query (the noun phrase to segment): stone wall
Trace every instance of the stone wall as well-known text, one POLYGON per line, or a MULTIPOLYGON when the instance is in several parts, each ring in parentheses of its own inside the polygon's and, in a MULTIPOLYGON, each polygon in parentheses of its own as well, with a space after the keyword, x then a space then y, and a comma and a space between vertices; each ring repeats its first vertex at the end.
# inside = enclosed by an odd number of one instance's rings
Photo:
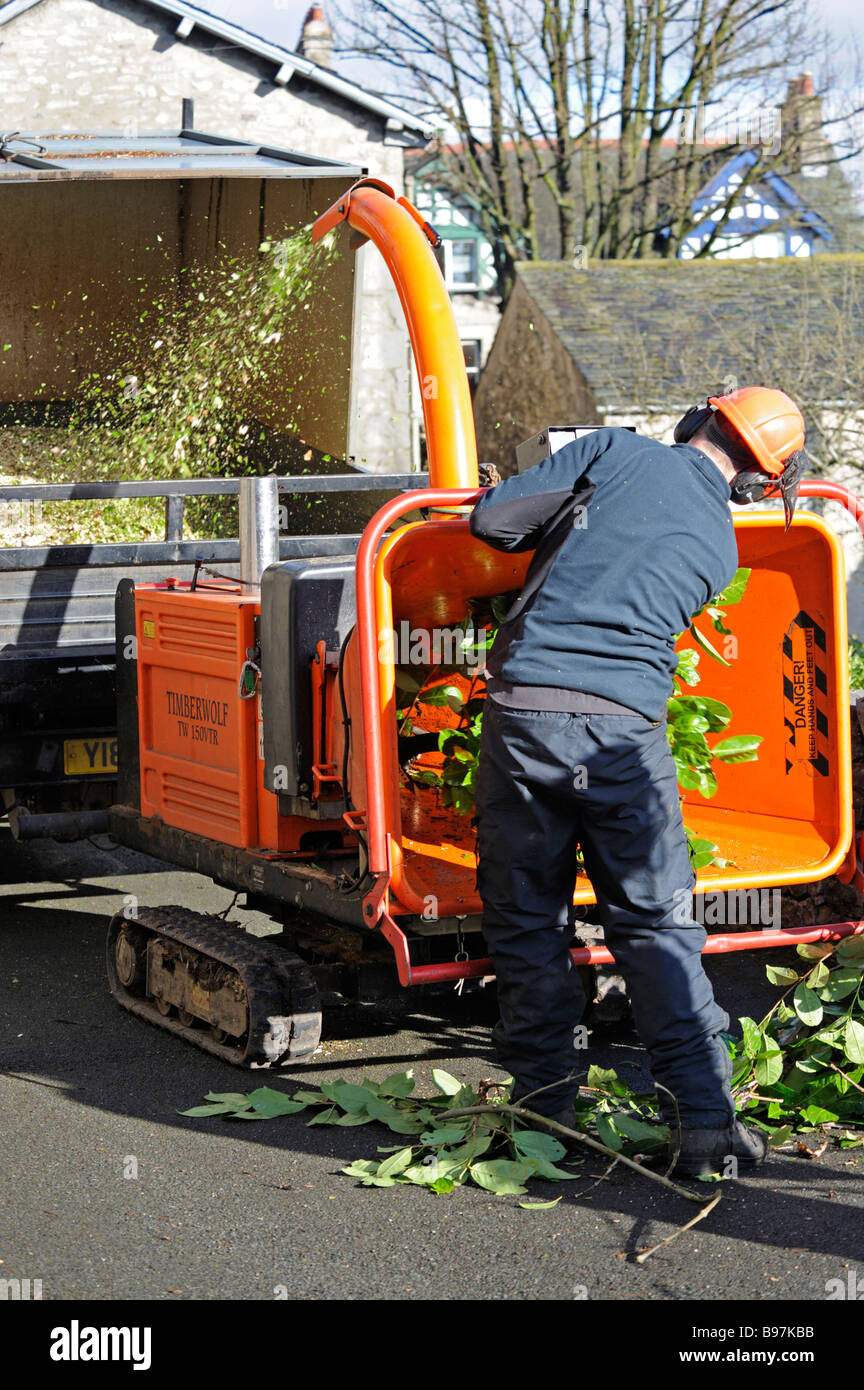
MULTIPOLYGON (((275 64, 196 29, 186 41, 175 38, 176 17, 127 0, 44 0, 0 30, 0 129, 53 133, 86 131, 132 135, 180 129, 182 98, 194 99, 196 129, 361 165, 402 191, 403 149, 384 144, 385 120, 296 75, 286 88, 274 84, 275 64)), ((348 446, 359 462, 380 472, 410 467, 409 347, 405 321, 389 274, 377 249, 367 245, 357 255, 362 281, 362 304, 358 305, 353 426, 348 446)), ((2 196, 14 198, 16 190, 7 189, 2 196)))

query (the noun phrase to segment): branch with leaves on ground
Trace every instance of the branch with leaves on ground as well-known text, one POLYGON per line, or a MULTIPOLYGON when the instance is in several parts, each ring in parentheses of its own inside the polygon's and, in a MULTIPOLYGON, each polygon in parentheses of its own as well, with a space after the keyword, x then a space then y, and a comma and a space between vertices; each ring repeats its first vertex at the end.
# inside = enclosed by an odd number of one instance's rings
MULTIPOLYGON (((432 1072, 435 1095, 415 1097, 414 1071, 398 1072, 378 1082, 367 1076, 358 1084, 339 1078, 290 1095, 267 1085, 248 1093, 209 1093, 204 1104, 180 1113, 190 1117, 261 1120, 309 1112, 307 1124, 352 1127, 379 1124, 399 1137, 400 1143, 378 1145, 375 1158, 356 1160, 341 1170, 367 1187, 419 1186, 444 1196, 469 1183, 498 1195, 526 1196, 529 1182, 587 1181, 572 1192, 579 1198, 620 1165, 691 1200, 701 1197, 643 1165, 668 1153, 669 1128, 657 1121, 657 1095, 633 1090, 612 1070, 591 1066, 576 1098, 572 1129, 530 1111, 530 1097, 516 1106, 510 1103, 511 1082, 482 1081, 476 1089, 435 1068, 432 1072), (564 1138, 610 1161, 602 1175, 567 1170, 582 1163, 567 1154, 564 1138)), ((767 966, 768 978, 784 991, 762 1022, 741 1018, 742 1040, 725 1037, 733 1060, 733 1095, 746 1123, 764 1131, 775 1154, 818 1158, 833 1140, 846 1149, 864 1150, 864 936, 797 948, 804 968, 767 966), (805 1142, 805 1135, 817 1139, 816 1149, 805 1142)), ((557 1205, 561 1196, 519 1205, 538 1210, 557 1205)))

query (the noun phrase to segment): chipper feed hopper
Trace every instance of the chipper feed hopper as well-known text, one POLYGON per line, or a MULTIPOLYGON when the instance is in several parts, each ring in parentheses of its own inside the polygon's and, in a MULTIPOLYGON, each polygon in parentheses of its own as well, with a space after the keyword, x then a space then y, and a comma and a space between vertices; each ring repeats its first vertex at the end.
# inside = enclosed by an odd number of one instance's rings
MULTIPOLYGON (((319 985, 361 986, 386 964, 406 987, 491 975, 482 945, 471 817, 443 809, 437 790, 406 778, 397 722, 397 653, 381 634, 441 630, 461 623, 471 603, 520 588, 531 556, 495 552, 470 535, 467 512, 480 494, 470 399, 459 339, 433 246, 437 238, 412 206, 376 180, 362 179, 317 220, 314 232, 375 242, 390 268, 407 320, 423 397, 431 487, 392 498, 370 520, 354 553, 278 562, 267 512, 275 497, 275 480, 256 480, 241 497, 242 582, 183 577, 138 585, 118 602, 118 651, 134 624, 138 661, 124 664, 119 725, 126 801, 111 813, 116 838, 245 892, 284 925, 278 943, 250 936, 229 923, 175 907, 138 907, 110 924, 107 957, 112 992, 126 1008, 225 1058, 252 1066, 289 1066, 310 1057, 320 1038, 319 985)), ((696 892, 752 889, 809 882, 835 874, 862 885, 852 818, 844 567, 839 539, 818 515, 798 513, 787 536, 781 513, 736 514, 741 564, 753 570, 745 597, 735 613, 738 659, 710 671, 710 692, 737 711, 727 732, 762 733, 758 762, 722 765, 712 801, 687 793, 685 819, 691 831, 721 845, 729 866, 702 871, 696 892)), ((708 937, 709 953, 830 939, 862 930, 864 923, 846 922, 791 930, 734 931, 708 937)), ((860 504, 839 486, 810 483, 803 493, 840 500, 860 516, 860 504)), ((610 963, 607 949, 574 949, 576 963, 610 963)), ((459 716, 439 703, 427 730, 457 724, 459 716)), ((592 903, 590 883, 579 878, 575 904, 592 903)), ((433 669, 426 689, 443 682, 433 669)))

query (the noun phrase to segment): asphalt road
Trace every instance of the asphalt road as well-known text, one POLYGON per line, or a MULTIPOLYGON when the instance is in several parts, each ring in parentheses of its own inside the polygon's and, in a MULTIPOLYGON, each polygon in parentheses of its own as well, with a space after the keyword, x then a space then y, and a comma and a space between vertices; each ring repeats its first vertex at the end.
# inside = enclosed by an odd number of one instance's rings
MULTIPOLYGON (((315 1299, 398 1300, 825 1300, 828 1280, 864 1277, 864 1164, 847 1151, 812 1160, 775 1157, 756 1176, 724 1187, 721 1203, 705 1220, 640 1266, 634 1256, 690 1219, 695 1208, 637 1176, 616 1172, 581 1196, 602 1168, 588 1159, 585 1182, 567 1183, 559 1206, 539 1213, 521 1210, 516 1197, 494 1197, 472 1187, 441 1198, 411 1187, 363 1190, 338 1170, 393 1139, 384 1130, 306 1127, 303 1115, 252 1125, 182 1117, 178 1111, 200 1103, 207 1090, 245 1090, 261 1083, 261 1074, 241 1073, 125 1013, 108 996, 103 957, 106 921, 131 891, 144 904, 178 902, 202 911, 222 911, 232 899, 226 890, 100 839, 99 844, 18 846, 0 829, 0 1279, 41 1279, 44 1299, 107 1300, 315 1299)), ((356 1080, 414 1066, 419 1090, 431 1090, 431 1067, 440 1066, 469 1081, 501 1075, 490 1053, 488 996, 449 993, 442 999, 328 1009, 323 1044, 312 1063, 275 1082, 289 1090, 339 1075, 356 1080)), ((718 997, 733 1015, 761 1016, 775 994, 764 978, 765 952, 710 961, 718 997)), ((590 1060, 617 1067, 628 1079, 637 1076, 644 1057, 632 1037, 592 1044, 590 1060)), ((536 1184, 536 1198, 558 1196, 563 1185, 536 1184)), ((232 914, 262 928, 262 919, 241 911, 232 914)))

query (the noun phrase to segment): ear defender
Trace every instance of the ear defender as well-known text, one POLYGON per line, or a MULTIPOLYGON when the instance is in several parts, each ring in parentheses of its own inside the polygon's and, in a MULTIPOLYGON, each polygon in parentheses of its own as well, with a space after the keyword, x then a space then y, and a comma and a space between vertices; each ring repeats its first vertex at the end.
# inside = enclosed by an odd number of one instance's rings
POLYGON ((714 413, 713 408, 708 405, 706 400, 692 408, 679 420, 674 429, 673 436, 675 443, 687 443, 708 421, 714 413))

